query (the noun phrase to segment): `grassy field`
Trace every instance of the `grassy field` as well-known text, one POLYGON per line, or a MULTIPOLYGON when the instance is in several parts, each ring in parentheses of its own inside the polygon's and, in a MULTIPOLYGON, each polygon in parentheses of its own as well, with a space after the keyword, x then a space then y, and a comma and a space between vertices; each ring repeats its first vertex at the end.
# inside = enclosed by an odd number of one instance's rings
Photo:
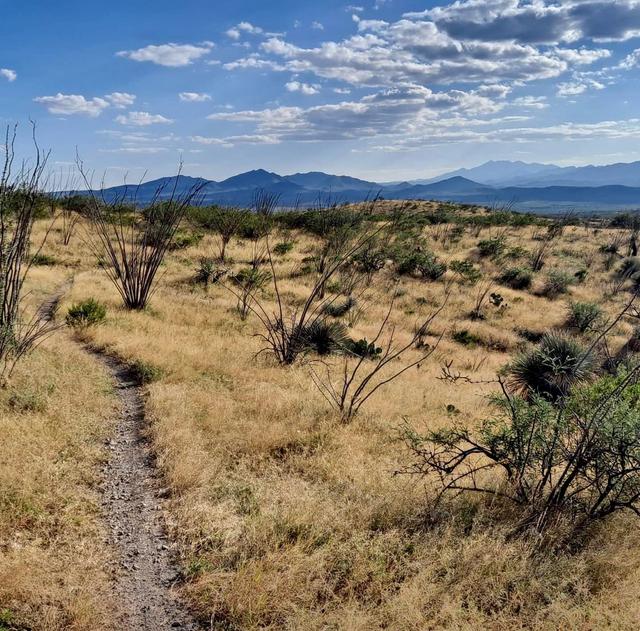
MULTIPOLYGON (((425 341, 438 347, 429 358, 377 392, 350 423, 344 423, 313 384, 309 360, 281 367, 260 352, 260 323, 253 314, 243 321, 236 311, 236 298, 219 283, 206 288, 192 282, 200 259, 218 251, 213 234, 168 255, 150 306, 142 312, 127 311, 78 233, 66 248, 54 230, 45 249, 49 265, 36 267, 30 283, 41 297, 72 275, 74 281, 61 306, 60 321, 71 304, 92 297, 107 305, 106 322, 82 332, 82 339, 139 366, 148 379, 147 404, 156 459, 171 495, 167 511, 171 535, 178 545, 184 577, 182 593, 213 629, 337 629, 350 631, 376 629, 636 629, 640 624, 640 532, 633 516, 621 514, 601 524, 578 552, 558 549, 541 553, 525 538, 508 538, 509 525, 487 498, 465 496, 446 500, 434 509, 434 491, 428 481, 397 473, 411 460, 399 434, 407 422, 418 431, 480 421, 492 414, 487 396, 497 387, 491 383, 447 382, 439 378, 445 362, 478 382, 490 382, 513 355, 529 345, 525 338, 565 326, 568 300, 596 302, 612 316, 624 305, 625 293, 607 297, 611 276, 601 250, 617 232, 590 226, 566 226, 529 290, 513 290, 495 281, 490 293, 500 293, 503 307, 486 302, 483 319, 469 319, 479 288, 539 246, 539 227, 466 227, 452 236, 451 226, 440 224, 422 229, 430 248, 444 262, 471 260, 483 277, 473 286, 451 271, 434 283, 408 275, 397 277, 390 264, 374 275, 366 297, 367 308, 348 334, 371 340, 397 291, 391 317, 399 342, 410 340, 417 322, 443 304, 447 287, 451 293, 425 341), (565 295, 552 299, 540 295, 548 270, 589 273, 565 295), (509 253, 494 259, 478 254, 478 241, 501 236, 509 253)), ((0 629, 108 629, 112 619, 96 491, 114 402, 107 379, 95 362, 84 354, 70 332, 61 329, 22 364, 9 387, 0 393, 3 456, 0 460, 0 629)), ((302 302, 313 280, 296 272, 319 243, 310 234, 295 230, 272 236, 272 242, 294 242, 292 251, 275 257, 282 296, 292 305, 302 302)), ((246 266, 251 254, 250 242, 233 239, 227 251, 233 270, 246 266)), ((612 333, 614 351, 629 339, 633 322, 624 319, 612 333)), ((274 292, 268 284, 259 299, 274 309, 274 292)), ((329 358, 329 370, 340 371, 340 358, 329 358)), ((422 351, 411 348, 404 361, 416 360, 422 351)), ((42 236, 46 222, 38 223, 36 233, 42 236)))

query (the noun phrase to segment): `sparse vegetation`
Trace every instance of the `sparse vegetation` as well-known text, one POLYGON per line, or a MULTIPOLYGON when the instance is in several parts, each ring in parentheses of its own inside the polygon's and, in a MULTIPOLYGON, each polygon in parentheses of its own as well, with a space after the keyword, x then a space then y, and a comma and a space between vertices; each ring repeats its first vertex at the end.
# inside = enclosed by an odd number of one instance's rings
MULTIPOLYGON (((191 207, 176 234, 204 235, 165 253, 154 284, 155 296, 146 310, 121 309, 121 295, 96 260, 81 238, 91 221, 82 213, 68 245, 50 238, 41 252, 56 261, 50 266, 33 266, 25 282, 25 306, 30 313, 73 272, 74 281, 61 301, 62 314, 77 309, 82 322, 88 295, 109 311, 99 326, 83 327, 82 342, 118 357, 131 369, 126 378, 144 384, 146 436, 166 492, 170 534, 182 567, 176 588, 212 628, 371 629, 478 628, 550 630, 560 628, 636 628, 640 537, 637 525, 638 403, 636 314, 631 305, 635 281, 626 277, 621 292, 603 295, 623 258, 606 271, 600 247, 625 230, 620 254, 628 252, 629 230, 593 220, 589 227, 565 225, 545 249, 543 273, 534 275, 525 258, 546 239, 548 221, 448 204, 414 203, 405 222, 395 211, 408 206, 380 199, 374 204, 335 207, 340 236, 331 243, 317 233, 320 210, 266 213, 229 241, 221 265, 218 232, 195 221, 191 207), (417 264, 410 273, 397 274, 404 247, 449 268, 436 282, 426 282, 417 264), (570 281, 572 304, 541 295, 548 270, 561 270, 570 281), (490 238, 499 225, 509 225, 502 254, 478 257, 478 242, 490 238), (243 281, 258 272, 268 278, 250 297, 243 322, 236 311, 243 281), (295 243, 295 248, 277 254, 279 243, 295 243), (580 283, 574 271, 590 270, 580 283), (392 472, 416 473, 412 481, 392 472), (508 255, 519 247, 518 263, 508 255)), ((0 467, 0 602, 2 625, 18 629, 109 629, 117 625, 109 596, 108 549, 103 540, 98 491, 115 400, 100 366, 63 329, 20 363, 8 388, 0 391, 0 416, 4 447, 0 467)), ((109 215, 142 235, 145 220, 129 210, 109 215)), ((49 230, 50 216, 36 222, 30 252, 49 230)))

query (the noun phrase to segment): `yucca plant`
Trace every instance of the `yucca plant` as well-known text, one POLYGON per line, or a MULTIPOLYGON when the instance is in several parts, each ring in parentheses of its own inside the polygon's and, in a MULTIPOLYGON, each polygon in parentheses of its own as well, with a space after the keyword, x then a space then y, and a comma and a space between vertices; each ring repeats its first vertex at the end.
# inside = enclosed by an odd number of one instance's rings
POLYGON ((337 352, 343 351, 349 347, 351 340, 348 335, 346 326, 340 322, 318 319, 308 325, 301 328, 298 333, 298 341, 299 347, 302 352, 313 352, 319 355, 326 355, 337 352))
POLYGON ((589 379, 595 372, 597 367, 597 359, 591 348, 586 347, 573 337, 559 332, 551 332, 544 335, 539 345, 532 350, 518 355, 507 367, 507 384, 511 390, 520 394, 526 398, 533 395, 538 395, 550 400, 557 400, 568 395, 573 385, 589 379))

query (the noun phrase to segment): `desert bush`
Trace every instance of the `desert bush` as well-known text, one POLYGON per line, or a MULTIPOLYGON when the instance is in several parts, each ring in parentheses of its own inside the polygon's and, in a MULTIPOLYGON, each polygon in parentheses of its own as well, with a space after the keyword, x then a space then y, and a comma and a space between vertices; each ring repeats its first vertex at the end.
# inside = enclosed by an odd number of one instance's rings
POLYGON ((177 232, 170 246, 170 250, 181 250, 198 245, 204 237, 204 234, 199 232, 177 232))
POLYGON ((598 325, 602 322, 604 315, 602 308, 598 304, 587 302, 571 302, 568 306, 567 326, 578 329, 581 333, 585 333, 591 330, 597 329, 598 325))
POLYGON ((200 261, 194 277, 194 282, 206 286, 219 282, 228 272, 227 268, 220 265, 219 259, 215 259, 210 257, 202 257, 200 261))
POLYGON ((499 281, 503 284, 514 289, 521 290, 530 288, 533 280, 533 272, 527 268, 519 267, 512 267, 507 269, 499 276, 499 281))
POLYGON ((574 385, 592 377, 597 368, 597 359, 590 347, 586 347, 573 337, 562 333, 553 332, 545 334, 538 346, 517 356, 506 368, 508 388, 526 398, 533 396, 539 396, 552 400, 558 400, 567 396, 574 385))
POLYGON ((274 254, 281 255, 285 255, 292 251, 294 247, 294 242, 290 241, 284 241, 276 244, 273 248, 274 254))
POLYGON ((574 280, 574 278, 569 274, 560 270, 553 270, 548 273, 543 287, 540 294, 546 297, 552 299, 564 294, 568 293, 570 287, 574 280))
POLYGON ((242 320, 246 319, 253 303, 257 292, 264 288, 271 278, 271 274, 267 271, 252 267, 240 269, 237 273, 232 275, 231 280, 238 289, 237 300, 237 310, 240 315, 242 320))
POLYGON ((35 144, 35 157, 31 163, 23 162, 16 175, 13 170, 16 127, 11 131, 7 126, 3 151, 3 165, 0 169, 0 287, 1 291, 0 310, 0 380, 4 380, 10 376, 17 362, 35 347, 45 337, 56 328, 51 317, 41 317, 41 311, 36 312, 30 319, 26 317, 23 307, 23 288, 34 261, 40 254, 43 243, 33 256, 29 256, 33 227, 43 196, 39 189, 46 164, 46 159, 35 144))
POLYGON ((620 279, 628 279, 635 280, 640 274, 640 258, 636 257, 626 257, 621 263, 616 272, 616 276, 620 279))
POLYGON ((530 254, 530 267, 535 272, 540 271, 545 265, 547 256, 551 249, 553 244, 562 234, 565 220, 548 224, 545 231, 538 230, 533 236, 539 243, 535 250, 530 254))
POLYGON ((312 352, 322 356, 338 352, 343 352, 348 349, 351 341, 348 335, 345 325, 340 322, 330 321, 321 319, 315 321, 304 327, 299 332, 299 353, 305 353, 312 352))
POLYGON ((54 266, 58 264, 58 262, 56 258, 50 255, 40 252, 39 252, 32 256, 31 261, 33 265, 40 266, 54 266))
POLYGON ((380 244, 375 243, 357 253, 352 259, 352 263, 359 272, 364 273, 370 283, 375 273, 383 269, 385 265, 388 256, 388 252, 386 248, 380 244))
POLYGON ((503 234, 499 236, 496 236, 485 239, 478 242, 478 249, 480 256, 494 258, 498 257, 504 253, 506 249, 506 238, 503 234))
POLYGON ((343 315, 347 314, 350 310, 356 306, 356 301, 353 297, 349 296, 345 301, 339 303, 333 302, 328 302, 323 308, 323 313, 329 316, 336 318, 342 317, 343 315))
MULTIPOLYGON (((132 207, 126 201, 132 193, 125 188, 122 194, 107 203, 94 194, 90 196, 87 212, 90 228, 87 232, 87 242, 97 259, 105 261, 104 270, 122 298, 125 306, 130 309, 140 310, 145 308, 154 290, 156 276, 167 252, 170 248, 184 214, 205 183, 201 183, 182 195, 176 195, 175 189, 167 191, 169 184, 159 187, 152 202, 140 213, 132 212, 132 207)), ((78 168, 89 190, 91 185, 83 166, 80 162, 78 168)))
POLYGON ((471 263, 473 262, 466 260, 461 261, 455 260, 449 264, 451 271, 455 273, 461 282, 471 285, 475 285, 482 277, 482 272, 471 263))
POLYGON ((162 368, 151 363, 140 359, 137 359, 128 364, 129 369, 137 382, 143 385, 147 385, 161 379, 166 374, 162 368))
POLYGON ((357 340, 352 340, 347 347, 350 353, 357 357, 368 359, 374 359, 380 356, 382 352, 382 347, 376 346, 375 342, 368 342, 366 338, 364 338, 357 340))
POLYGON ((389 308, 375 336, 370 342, 363 340, 346 342, 348 352, 343 353, 342 365, 335 375, 332 366, 328 363, 324 363, 325 369, 324 375, 311 366, 312 380, 327 402, 340 414, 342 421, 346 423, 352 420, 371 397, 388 383, 397 379, 408 370, 426 360, 437 348, 441 337, 431 346, 425 346, 418 358, 410 359, 405 364, 402 360, 406 352, 417 347, 417 341, 427 336, 432 323, 447 302, 448 294, 446 294, 442 305, 433 312, 418 326, 409 340, 398 344, 395 339, 395 328, 389 323, 397 293, 395 292, 389 308), (386 341, 381 342, 384 336, 386 341))
POLYGON ((482 344, 482 338, 472 333, 467 329, 460 329, 452 332, 451 336, 454 341, 464 346, 473 347, 482 344))
POLYGON ((580 386, 559 407, 540 395, 526 399, 504 394, 493 399, 497 414, 484 422, 478 431, 462 426, 435 431, 422 436, 406 428, 405 441, 415 458, 408 471, 423 476, 437 476, 442 491, 487 493, 512 503, 521 509, 514 533, 523 533, 531 529, 542 534, 561 520, 566 531, 563 540, 576 542, 576 537, 585 533, 591 524, 624 510, 640 516, 640 388, 637 369, 612 377, 606 376, 593 384, 580 386), (492 471, 501 472, 497 478, 486 474, 492 471))
POLYGON ((426 279, 434 281, 443 276, 447 269, 446 264, 439 261, 437 257, 431 252, 428 249, 423 242, 419 241, 411 243, 403 239, 395 243, 390 253, 395 263, 396 271, 399 275, 419 275, 426 279))
POLYGON ((105 320, 107 311, 106 306, 92 297, 78 303, 73 304, 68 310, 66 321, 69 326, 76 327, 85 327, 98 324, 105 320))
POLYGON ((416 267, 417 271, 422 278, 432 281, 435 281, 442 277, 447 271, 447 265, 439 260, 435 255, 429 253, 423 255, 418 261, 416 267))

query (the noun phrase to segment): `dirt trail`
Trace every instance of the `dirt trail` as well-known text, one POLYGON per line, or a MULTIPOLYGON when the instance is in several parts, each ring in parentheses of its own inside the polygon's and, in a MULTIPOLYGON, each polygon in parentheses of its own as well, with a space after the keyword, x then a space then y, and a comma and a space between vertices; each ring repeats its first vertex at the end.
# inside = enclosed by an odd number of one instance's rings
MULTIPOLYGON (((173 587, 180 576, 165 531, 164 517, 161 507, 163 493, 145 432, 144 398, 140 384, 128 366, 121 361, 97 350, 84 346, 85 350, 101 362, 113 379, 120 402, 120 412, 114 435, 108 444, 109 458, 103 470, 102 505, 104 519, 108 527, 108 543, 116 551, 111 569, 114 582, 114 597, 119 609, 118 630, 135 631, 162 631, 166 629, 179 629, 194 631, 201 629, 178 598, 173 587)), ((72 283, 68 281, 41 306, 40 317, 50 320, 54 317, 58 304, 72 283)))

